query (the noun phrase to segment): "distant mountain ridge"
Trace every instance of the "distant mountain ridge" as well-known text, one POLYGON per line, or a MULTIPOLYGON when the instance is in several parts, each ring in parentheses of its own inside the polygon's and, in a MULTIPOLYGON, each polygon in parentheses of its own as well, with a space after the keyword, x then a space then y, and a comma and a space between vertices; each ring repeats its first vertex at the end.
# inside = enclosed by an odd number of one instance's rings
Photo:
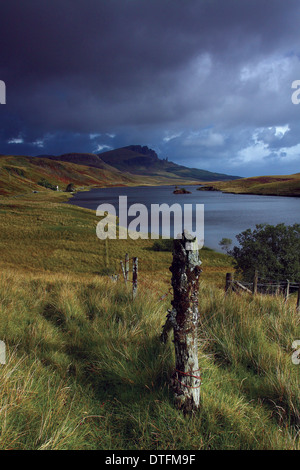
POLYGON ((98 156, 106 163, 122 171, 126 171, 132 174, 141 175, 146 173, 149 176, 168 176, 174 178, 178 177, 196 181, 213 181, 238 179, 238 176, 217 173, 195 168, 189 168, 164 159, 160 159, 155 151, 146 146, 136 145, 132 145, 124 147, 100 153, 98 156))
POLYGON ((147 146, 137 145, 131 145, 96 154, 88 153, 69 153, 58 156, 48 155, 40 155, 34 158, 44 158, 72 163, 114 171, 115 170, 128 173, 132 175, 150 176, 158 178, 184 179, 188 181, 200 182, 211 181, 225 181, 239 179, 239 176, 223 174, 195 168, 191 168, 180 165, 168 160, 168 158, 160 159, 155 151, 147 146))
POLYGON ((39 155, 33 158, 44 158, 57 161, 61 161, 66 162, 82 165, 98 168, 106 169, 111 170, 116 168, 113 168, 109 165, 104 162, 98 155, 91 153, 67 153, 59 156, 49 155, 39 155))
POLYGON ((25 156, 0 155, 0 195, 16 194, 25 192, 47 190, 39 183, 47 181, 48 186, 63 188, 70 183, 78 187, 105 187, 109 186, 170 185, 198 184, 217 181, 222 182, 239 178, 240 177, 211 172, 204 170, 186 167, 164 159, 160 159, 155 151, 145 146, 135 145, 120 148, 99 154, 87 153, 67 153, 59 156, 51 155, 25 156))
POLYGON ((140 153, 140 154, 152 157, 158 159, 158 157, 157 153, 153 150, 148 148, 148 146, 134 145, 129 145, 131 146, 123 147, 124 148, 130 150, 134 152, 140 153))

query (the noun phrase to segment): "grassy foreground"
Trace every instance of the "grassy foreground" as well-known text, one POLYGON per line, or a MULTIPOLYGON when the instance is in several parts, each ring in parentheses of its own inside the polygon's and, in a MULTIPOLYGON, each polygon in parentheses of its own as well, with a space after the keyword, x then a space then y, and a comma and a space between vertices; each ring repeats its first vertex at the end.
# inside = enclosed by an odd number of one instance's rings
POLYGON ((23 197, 0 200, 0 243, 1 249, 0 272, 0 337, 7 345, 7 365, 0 365, 0 449, 123 449, 176 450, 221 449, 299 449, 300 400, 299 393, 299 367, 291 362, 291 343, 300 338, 299 317, 295 311, 295 297, 285 304, 282 298, 224 295, 223 286, 226 272, 232 270, 231 261, 227 256, 202 249, 203 270, 200 289, 199 360, 203 384, 201 388, 201 408, 195 416, 186 418, 174 408, 169 381, 174 365, 173 343, 160 344, 159 337, 171 299, 170 295, 160 300, 170 287, 171 253, 151 251, 152 241, 109 241, 108 245, 96 238, 95 231, 97 220, 93 212, 61 203, 61 196, 40 194, 33 199, 23 197), (126 252, 139 258, 140 278, 138 296, 132 303, 130 293, 121 280, 114 282, 105 274, 119 271, 119 260, 126 252))

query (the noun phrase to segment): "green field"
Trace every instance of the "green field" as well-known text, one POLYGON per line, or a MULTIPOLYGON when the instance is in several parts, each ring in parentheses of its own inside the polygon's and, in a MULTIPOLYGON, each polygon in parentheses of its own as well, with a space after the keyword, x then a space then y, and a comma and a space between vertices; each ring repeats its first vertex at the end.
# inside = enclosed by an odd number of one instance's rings
POLYGON ((95 229, 98 221, 94 212, 66 204, 66 196, 46 189, 40 193, 0 198, 0 338, 7 344, 7 364, 0 366, 0 449, 92 449, 115 450, 284 449, 299 449, 300 400, 299 395, 299 367, 291 363, 292 341, 300 339, 299 318, 295 310, 296 299, 293 295, 286 304, 281 297, 224 294, 225 272, 233 271, 232 260, 228 256, 204 249, 199 252, 203 267, 199 296, 199 361, 202 379, 200 410, 194 416, 186 417, 174 407, 170 379, 174 366, 174 346, 171 340, 165 345, 160 343, 159 338, 172 295, 161 298, 170 288, 171 252, 152 251, 153 240, 109 240, 107 244, 96 237, 95 229), (120 274, 120 260, 126 254, 139 257, 139 285, 137 298, 132 302, 130 286, 126 287, 121 277, 114 283, 108 274, 120 274))

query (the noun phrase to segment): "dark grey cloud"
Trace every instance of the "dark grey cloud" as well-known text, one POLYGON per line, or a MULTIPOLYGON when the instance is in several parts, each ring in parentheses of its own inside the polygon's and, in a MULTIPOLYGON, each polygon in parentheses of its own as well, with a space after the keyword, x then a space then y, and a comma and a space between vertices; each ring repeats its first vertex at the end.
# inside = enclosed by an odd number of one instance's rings
POLYGON ((300 42, 298 21, 300 8, 298 0, 154 0, 29 0, 25 2, 0 0, 0 78, 7 84, 7 104, 0 107, 1 141, 0 153, 62 153, 66 151, 93 151, 135 143, 152 146, 161 156, 192 166, 244 175, 297 170, 297 151, 300 108, 291 103, 291 82, 300 78, 300 42), (289 129, 280 135, 279 129, 285 126, 289 129), (90 138, 90 134, 99 134, 96 138, 90 138))

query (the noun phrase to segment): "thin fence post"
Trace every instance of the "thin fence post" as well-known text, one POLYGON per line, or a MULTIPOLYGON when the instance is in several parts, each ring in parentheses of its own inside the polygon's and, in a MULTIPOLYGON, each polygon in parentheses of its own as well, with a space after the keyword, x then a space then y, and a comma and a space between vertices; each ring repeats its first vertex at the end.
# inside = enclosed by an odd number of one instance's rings
POLYGON ((225 289, 225 293, 227 293, 229 289, 232 289, 233 283, 233 273, 226 273, 226 280, 225 289))
POLYGON ((138 282, 138 259, 139 258, 135 257, 133 259, 133 268, 132 287, 132 296, 133 300, 135 298, 137 294, 138 282))
POLYGON ((169 312, 166 323, 164 327, 161 339, 166 342, 167 333, 173 326, 176 364, 172 379, 176 407, 183 410, 185 414, 192 412, 199 408, 200 404, 200 386, 201 382, 200 378, 198 360, 198 339, 197 335, 198 321, 198 302, 199 278, 201 272, 197 239, 195 238, 191 240, 187 233, 183 233, 181 239, 175 239, 173 246, 173 260, 170 269, 172 273, 172 284, 174 297, 171 303, 173 307, 169 312))
POLYGON ((128 253, 126 253, 125 258, 125 271, 126 283, 129 279, 129 257, 128 253))
POLYGON ((106 268, 109 268, 109 251, 108 238, 106 238, 105 241, 105 262, 106 268))
POLYGON ((288 279, 286 282, 285 297, 285 301, 287 301, 289 296, 290 286, 290 282, 288 279))
POLYGON ((258 277, 258 272, 256 269, 254 273, 253 284, 253 295, 256 295, 257 293, 258 277))
POLYGON ((120 263, 123 276, 125 283, 126 284, 127 280, 126 282, 126 277, 125 272, 124 265, 122 260, 120 260, 120 263))
POLYGON ((297 312, 299 312, 300 314, 300 282, 299 284, 298 293, 297 304, 296 308, 297 312))

